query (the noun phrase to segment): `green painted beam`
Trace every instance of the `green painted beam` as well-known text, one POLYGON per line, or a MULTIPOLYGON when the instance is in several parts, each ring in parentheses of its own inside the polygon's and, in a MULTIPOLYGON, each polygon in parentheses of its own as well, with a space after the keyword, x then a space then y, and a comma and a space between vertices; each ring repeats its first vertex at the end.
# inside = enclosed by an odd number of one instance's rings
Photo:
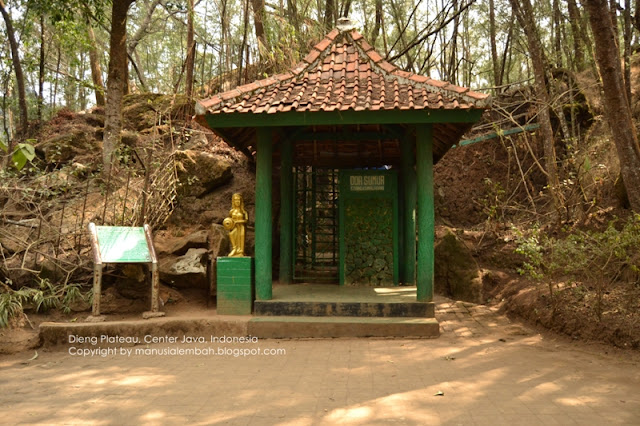
POLYGON ((539 129, 540 125, 536 123, 522 127, 518 127, 502 131, 495 132, 475 138, 471 139, 467 139, 460 142, 456 145, 453 145, 452 148, 468 145, 496 138, 497 137, 506 136, 534 130, 539 129))
POLYGON ((287 284, 292 283, 293 247, 293 180, 292 166, 293 150, 291 141, 284 141, 281 146, 280 200, 280 260, 279 279, 280 283, 287 284))
POLYGON ((409 124, 432 123, 474 123, 480 119, 485 110, 479 109, 457 110, 436 109, 438 110, 405 110, 349 111, 280 112, 276 114, 229 113, 221 114, 206 114, 206 120, 210 128, 249 127, 276 127, 310 125, 383 124, 409 124))
POLYGON ((258 300, 272 300, 272 131, 268 128, 262 128, 257 130, 257 146, 255 208, 255 274, 256 296, 258 300))
POLYGON ((403 215, 402 219, 403 225, 403 275, 402 280, 405 285, 415 285, 416 279, 416 174, 414 168, 414 140, 406 136, 401 144, 402 154, 401 172, 402 176, 403 204, 403 215))
POLYGON ((417 259, 417 301, 431 302, 433 298, 434 264, 434 235, 435 231, 433 173, 433 130, 431 125, 417 125, 416 130, 416 154, 417 176, 417 222, 418 236, 417 259))

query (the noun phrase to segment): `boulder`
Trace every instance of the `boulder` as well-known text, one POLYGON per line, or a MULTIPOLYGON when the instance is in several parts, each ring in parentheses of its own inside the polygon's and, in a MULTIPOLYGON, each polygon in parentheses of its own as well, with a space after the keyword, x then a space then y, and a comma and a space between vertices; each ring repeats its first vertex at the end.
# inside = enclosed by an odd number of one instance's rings
POLYGON ((27 249, 31 242, 31 238, 35 235, 36 230, 37 232, 38 221, 34 219, 32 220, 25 220, 21 221, 21 225, 9 224, 5 225, 0 231, 0 244, 5 253, 19 253, 27 249))
POLYGON ((231 249, 231 246, 228 233, 221 224, 212 224, 209 230, 209 251, 211 254, 209 265, 209 294, 214 297, 217 293, 217 266, 216 262, 218 257, 223 257, 228 255, 231 249))
POLYGON ((230 252, 231 248, 228 231, 226 231, 222 225, 218 224, 212 224, 209 230, 209 247, 212 259, 219 257, 227 256, 230 252))
POLYGON ((208 248, 208 232, 205 230, 201 230, 180 236, 165 231, 159 231, 154 238, 154 244, 157 254, 172 254, 178 256, 184 255, 189 249, 196 248, 208 248))
POLYGON ((83 154, 99 152, 99 144, 93 137, 95 129, 88 126, 78 126, 71 131, 61 134, 56 135, 36 145, 36 149, 42 153, 47 164, 62 164, 67 163, 83 154))
POLYGON ((445 234, 435 245, 434 268, 434 289, 436 293, 458 300, 476 303, 483 303, 482 286, 483 288, 482 272, 470 251, 460 239, 448 229, 445 234))
POLYGON ((152 128, 157 123, 159 116, 164 119, 168 116, 174 119, 181 119, 193 115, 194 111, 194 106, 187 96, 181 95, 168 95, 149 93, 135 94, 128 95, 123 98, 123 127, 127 129, 139 131, 152 128))
POLYGON ((159 267, 160 279, 164 282, 175 287, 188 288, 209 288, 209 281, 207 278, 207 260, 208 250, 204 248, 190 248, 184 255, 180 256, 171 255, 160 260, 159 267))
POLYGON ((233 175, 231 164, 229 161, 209 153, 189 150, 183 151, 176 151, 175 156, 177 171, 177 175, 180 183, 179 194, 182 197, 201 197, 230 181, 233 175))

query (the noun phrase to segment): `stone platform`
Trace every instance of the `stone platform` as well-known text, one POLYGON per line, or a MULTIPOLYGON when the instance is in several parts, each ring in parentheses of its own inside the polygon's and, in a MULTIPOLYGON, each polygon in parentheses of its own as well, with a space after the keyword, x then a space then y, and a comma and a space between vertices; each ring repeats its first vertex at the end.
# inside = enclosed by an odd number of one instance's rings
POLYGON ((416 301, 416 287, 351 287, 322 284, 296 284, 294 285, 274 285, 272 300, 254 302, 254 316, 250 321, 249 327, 256 336, 266 338, 301 337, 439 337, 439 325, 435 317, 434 303, 416 301))

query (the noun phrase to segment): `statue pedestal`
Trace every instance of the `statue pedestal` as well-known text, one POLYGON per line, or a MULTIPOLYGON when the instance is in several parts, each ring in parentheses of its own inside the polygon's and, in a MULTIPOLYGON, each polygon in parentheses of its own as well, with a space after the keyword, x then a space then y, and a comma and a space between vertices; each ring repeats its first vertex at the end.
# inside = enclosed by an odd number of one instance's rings
POLYGON ((254 265, 252 257, 217 257, 217 313, 221 315, 251 315, 254 298, 254 286, 253 273, 254 265))

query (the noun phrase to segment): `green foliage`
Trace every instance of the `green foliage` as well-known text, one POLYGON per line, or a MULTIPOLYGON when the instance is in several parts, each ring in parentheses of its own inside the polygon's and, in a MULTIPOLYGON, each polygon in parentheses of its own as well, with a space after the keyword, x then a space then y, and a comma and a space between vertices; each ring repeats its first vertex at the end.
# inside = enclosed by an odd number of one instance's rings
POLYGON ((640 270, 640 215, 636 214, 619 227, 618 220, 611 221, 604 231, 576 231, 564 239, 553 240, 549 270, 555 274, 565 274, 581 279, 609 282, 613 282, 619 279, 625 270, 637 275, 640 270))
POLYGON ((576 230, 564 238, 556 238, 543 235, 537 225, 526 233, 514 228, 517 244, 516 252, 524 256, 525 260, 518 272, 536 279, 568 277, 578 280, 609 283, 619 280, 626 270, 632 275, 640 273, 640 214, 635 214, 622 224, 617 220, 610 222, 605 230, 576 230))
POLYGON ((47 279, 42 279, 39 284, 39 288, 23 287, 18 290, 13 290, 5 285, 1 286, 4 290, 0 293, 0 328, 7 327, 13 318, 17 318, 21 316, 25 308, 31 307, 37 312, 45 312, 54 309, 59 309, 66 313, 70 313, 72 304, 77 302, 84 301, 90 304, 92 297, 92 292, 83 292, 82 288, 80 284, 53 284, 47 279))
MULTIPOLYGON (((34 146, 30 143, 19 143, 16 148, 12 155, 12 163, 15 168, 19 171, 23 169, 27 162, 31 162, 35 157, 35 150, 34 146)), ((30 142, 34 142, 34 140, 27 140, 30 142)))
MULTIPOLYGON (((545 279, 548 283, 552 303, 554 299, 554 279, 565 279, 583 284, 576 292, 584 292, 586 287, 595 294, 595 303, 593 308, 597 318, 601 319, 603 311, 603 300, 608 288, 615 282, 639 282, 640 275, 640 214, 636 214, 623 223, 618 220, 611 221, 605 230, 576 230, 564 238, 556 238, 543 235, 537 226, 525 233, 515 229, 517 246, 515 251, 524 256, 522 267, 518 269, 519 273, 540 280, 545 279)), ((585 294, 578 294, 582 299, 585 294)))
POLYGON ((488 219, 492 220, 503 219, 504 215, 505 191, 500 183, 492 181, 490 178, 484 178, 483 182, 485 186, 485 191, 486 195, 482 200, 483 210, 487 215, 488 219))
POLYGON ((541 244, 542 237, 539 227, 536 225, 525 234, 517 228, 513 228, 517 238, 517 246, 515 252, 524 256, 525 260, 522 265, 522 267, 517 269, 518 273, 522 275, 527 275, 536 280, 541 280, 544 276, 544 255, 545 247, 542 245, 549 241, 545 238, 541 244))

